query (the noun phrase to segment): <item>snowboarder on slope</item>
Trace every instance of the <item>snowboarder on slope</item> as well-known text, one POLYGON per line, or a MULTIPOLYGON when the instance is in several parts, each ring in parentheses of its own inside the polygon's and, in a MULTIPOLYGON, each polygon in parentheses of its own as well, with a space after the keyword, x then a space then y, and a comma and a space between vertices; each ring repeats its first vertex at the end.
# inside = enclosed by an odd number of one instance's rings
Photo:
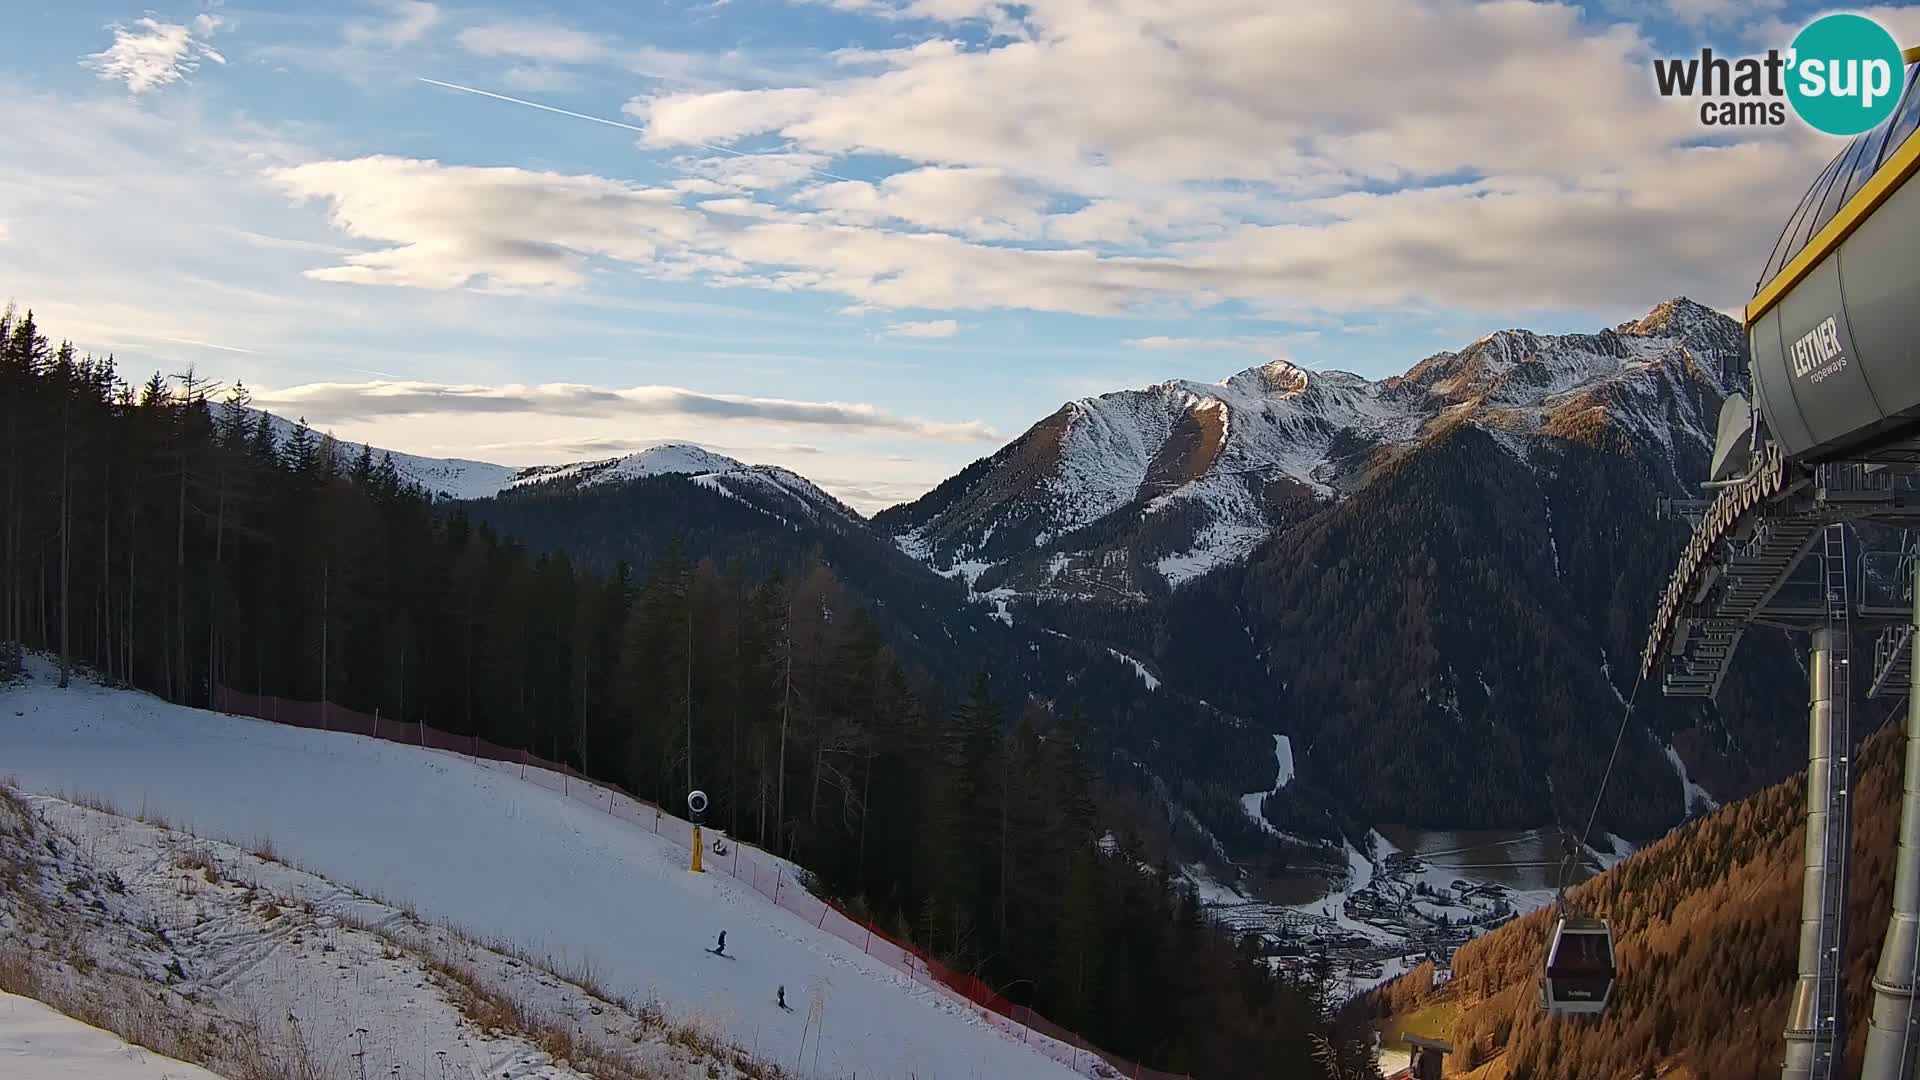
POLYGON ((787 1005, 784 995, 784 986, 782 985, 777 987, 776 1002, 779 1008, 788 1011, 792 1011, 790 1006, 787 1005))
POLYGON ((716 948, 709 950, 719 956, 725 956, 726 931, 719 932, 716 948))

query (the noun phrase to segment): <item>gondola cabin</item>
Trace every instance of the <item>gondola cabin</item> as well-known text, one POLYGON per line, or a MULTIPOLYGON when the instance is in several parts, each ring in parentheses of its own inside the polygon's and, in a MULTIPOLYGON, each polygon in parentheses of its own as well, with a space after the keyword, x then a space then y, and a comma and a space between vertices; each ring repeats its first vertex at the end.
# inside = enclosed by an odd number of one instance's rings
POLYGON ((1549 944, 1545 969, 1540 985, 1540 1006, 1551 1012, 1563 1014, 1595 1014, 1603 1012, 1611 995, 1616 975, 1612 940, 1608 925, 1602 920, 1570 916, 1557 919, 1549 944))

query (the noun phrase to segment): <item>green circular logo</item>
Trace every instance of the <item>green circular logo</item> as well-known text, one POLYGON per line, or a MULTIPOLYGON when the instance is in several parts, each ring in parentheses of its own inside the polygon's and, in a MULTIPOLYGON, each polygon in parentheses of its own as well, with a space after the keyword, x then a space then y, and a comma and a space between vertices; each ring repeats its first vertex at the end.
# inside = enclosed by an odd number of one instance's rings
POLYGON ((1831 135, 1848 136, 1867 131, 1886 119, 1899 103, 1906 75, 1899 45, 1888 32, 1872 20, 1853 14, 1832 14, 1811 22, 1794 39, 1789 56, 1788 97, 1799 116, 1815 129, 1831 135))

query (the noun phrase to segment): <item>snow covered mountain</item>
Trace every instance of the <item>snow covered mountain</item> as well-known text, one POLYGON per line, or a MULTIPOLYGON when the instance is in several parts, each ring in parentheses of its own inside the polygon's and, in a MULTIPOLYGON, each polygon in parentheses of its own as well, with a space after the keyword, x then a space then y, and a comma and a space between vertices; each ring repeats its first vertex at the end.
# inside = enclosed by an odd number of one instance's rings
MULTIPOLYGON (((660 476, 680 475, 724 496, 780 508, 817 521, 822 515, 859 521, 860 515, 804 477, 778 466, 750 465, 693 444, 665 443, 623 456, 562 464, 519 467, 464 459, 427 457, 378 447, 368 447, 376 461, 389 455, 401 477, 437 498, 455 500, 489 499, 513 491, 544 486, 576 490, 660 476)), ((277 441, 284 445, 299 425, 283 417, 270 415, 277 441)), ((340 453, 351 460, 365 444, 340 441, 340 453)))
POLYGON ((1522 459, 1535 437, 1579 424, 1595 408, 1670 455, 1675 438, 1710 447, 1713 418, 1688 389, 1701 384, 1720 394, 1743 349, 1738 328, 1727 318, 1682 297, 1659 305, 1648 316, 1596 334, 1548 336, 1511 328, 1488 335, 1461 350, 1428 357, 1403 375, 1374 382, 1346 372, 1318 372, 1277 360, 1214 383, 1179 380, 1069 402, 993 456, 977 462, 921 499, 877 514, 875 524, 895 536, 902 549, 983 592, 1050 597, 1143 598, 1244 558, 1269 536, 1362 487, 1383 461, 1461 422, 1480 426, 1522 459))

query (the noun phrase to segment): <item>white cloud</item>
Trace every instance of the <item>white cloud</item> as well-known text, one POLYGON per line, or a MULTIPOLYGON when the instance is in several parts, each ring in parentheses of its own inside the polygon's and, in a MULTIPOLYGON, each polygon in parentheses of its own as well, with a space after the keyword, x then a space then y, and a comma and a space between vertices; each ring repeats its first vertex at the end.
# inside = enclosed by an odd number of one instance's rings
POLYGON ((819 187, 805 194, 805 202, 832 212, 837 220, 853 223, 897 222, 986 239, 1021 239, 1036 236, 1044 227, 1045 196, 1021 185, 1001 169, 931 167, 898 172, 875 183, 848 180, 819 187))
POLYGON ((1294 223, 1235 225, 1143 255, 983 243, 939 232, 894 230, 841 223, 738 195, 689 204, 686 189, 644 187, 601 177, 386 158, 318 162, 272 171, 271 179, 296 197, 324 201, 340 229, 383 246, 308 272, 318 280, 453 289, 479 281, 495 289, 578 288, 599 260, 628 264, 650 274, 723 286, 830 293, 873 308, 963 311, 1003 308, 1099 315, 1189 313, 1235 299, 1270 311, 1368 309, 1430 304, 1489 310, 1632 308, 1677 293, 1730 297, 1749 287, 1753 264, 1770 241, 1812 161, 1796 142, 1690 149, 1573 181, 1517 176, 1381 193, 1354 192, 1299 202, 1294 223))
POLYGON ((829 164, 830 159, 824 153, 776 152, 682 158, 675 163, 693 176, 691 180, 675 182, 677 186, 709 181, 714 191, 733 193, 785 188, 813 178, 829 164))
POLYGON ((1246 336, 1236 337, 1183 337, 1158 335, 1127 340, 1126 344, 1136 349, 1182 351, 1223 351, 1238 352, 1255 351, 1264 352, 1275 351, 1282 341, 1295 339, 1246 336))
POLYGON ((608 49, 601 39, 589 34, 568 28, 530 22, 503 22, 470 27, 460 31, 456 38, 461 47, 476 55, 491 57, 504 56, 555 64, 573 64, 590 62, 608 56, 608 49))
POLYGON ((309 277, 328 281, 454 289, 481 277, 498 289, 537 289, 581 285, 590 256, 601 256, 633 262, 653 260, 662 242, 690 243, 702 228, 702 217, 676 204, 678 191, 637 187, 594 176, 573 176, 516 169, 443 166, 436 162, 384 157, 317 162, 272 170, 268 178, 297 198, 328 201, 333 222, 351 236, 388 243, 388 247, 349 256, 342 264, 309 271, 309 277))
MULTIPOLYGON (((1018 294, 1013 306, 1100 314, 1168 300, 1201 307, 1225 296, 1270 306, 1439 302, 1510 311, 1516 305, 1615 307, 1659 299, 1653 281, 1728 301, 1741 291, 1785 211, 1831 147, 1796 131, 1754 131, 1745 144, 1704 149, 1695 112, 1651 92, 1652 45, 1630 24, 1593 24, 1570 5, 1411 0, 1361 0, 1330 9, 1279 8, 1259 1, 1043 0, 1012 7, 976 0, 855 5, 876 13, 953 21, 1020 17, 1020 36, 976 46, 940 37, 897 49, 839 54, 841 73, 807 85, 651 95, 628 102, 654 146, 724 143, 770 134, 811 153, 895 156, 911 167, 886 179, 815 186, 802 203, 866 235, 806 233, 846 262, 803 276, 771 275, 794 287, 832 287, 864 303, 994 306, 1018 294), (974 240, 1023 242, 1027 251, 909 238, 928 229, 974 240), (991 265, 1010 276, 968 299, 975 270, 991 265), (864 263, 899 261, 881 274, 864 273, 864 263), (1079 251, 1032 250, 1050 241, 1079 251)), ((761 256, 792 266, 793 246, 770 228, 752 237, 761 256)), ((827 223, 791 215, 789 240, 827 223)))
POLYGON ((224 64, 226 59, 205 41, 223 22, 218 16, 202 15, 194 20, 194 27, 162 21, 150 16, 139 19, 130 25, 118 24, 111 26, 113 41, 106 50, 83 57, 82 62, 103 80, 121 82, 135 95, 145 94, 186 78, 198 70, 202 59, 224 64))
POLYGON ((721 141, 772 131, 818 150, 891 154, 918 163, 998 167, 1084 191, 1140 182, 1234 179, 1292 185, 1305 175, 1331 182, 1355 175, 1442 175, 1463 168, 1515 167, 1574 171, 1692 134, 1693 117, 1646 92, 1645 43, 1629 30, 1585 26, 1577 9, 1554 5, 1372 0, 1302 11, 1249 0, 1198 0, 1173 6, 1151 0, 1038 0, 1025 9, 1030 38, 982 48, 940 39, 862 58, 883 69, 811 87, 660 96, 630 103, 657 143, 721 141), (1400 77, 1356 78, 1357 71, 1417 73, 1417 87, 1400 77))
POLYGON ((926 321, 909 321, 892 324, 887 329, 887 335, 898 337, 930 339, 947 338, 955 336, 960 329, 957 320, 945 319, 926 321))
POLYGON ((389 17, 381 21, 357 20, 346 24, 344 35, 349 45, 395 48, 419 42, 440 22, 442 13, 436 4, 422 0, 388 0, 380 5, 387 11, 389 17))
POLYGON ((528 64, 514 64, 505 71, 503 78, 509 88, 525 92, 556 91, 571 91, 579 89, 582 84, 581 78, 572 71, 542 63, 528 64))
POLYGON ((1778 10, 1784 6, 1786 0, 1666 0, 1667 12, 1676 19, 1693 26, 1698 26, 1736 16, 1748 19, 1761 12, 1778 10))
POLYGON ((850 434, 888 434, 951 442, 991 442, 1000 436, 981 421, 944 422, 899 415, 866 403, 805 401, 731 394, 712 394, 671 386, 642 386, 620 389, 571 384, 454 385, 407 381, 377 381, 357 383, 318 383, 254 392, 257 406, 290 415, 303 415, 316 424, 395 417, 528 415, 595 418, 646 417, 709 423, 740 423, 834 430, 850 434))
MULTIPOLYGON (((1829 10, 1862 15, 1882 25, 1904 49, 1920 45, 1920 5, 1905 4, 1855 7, 1836 7, 1829 10)), ((1761 49, 1770 46, 1785 49, 1796 34, 1820 14, 1830 13, 1824 10, 1816 14, 1809 14, 1789 20, 1776 16, 1746 23, 1746 38, 1761 49)), ((1764 5, 1770 9, 1778 8, 1778 4, 1764 5)), ((1689 0, 1677 0, 1683 4, 1689 0)))

